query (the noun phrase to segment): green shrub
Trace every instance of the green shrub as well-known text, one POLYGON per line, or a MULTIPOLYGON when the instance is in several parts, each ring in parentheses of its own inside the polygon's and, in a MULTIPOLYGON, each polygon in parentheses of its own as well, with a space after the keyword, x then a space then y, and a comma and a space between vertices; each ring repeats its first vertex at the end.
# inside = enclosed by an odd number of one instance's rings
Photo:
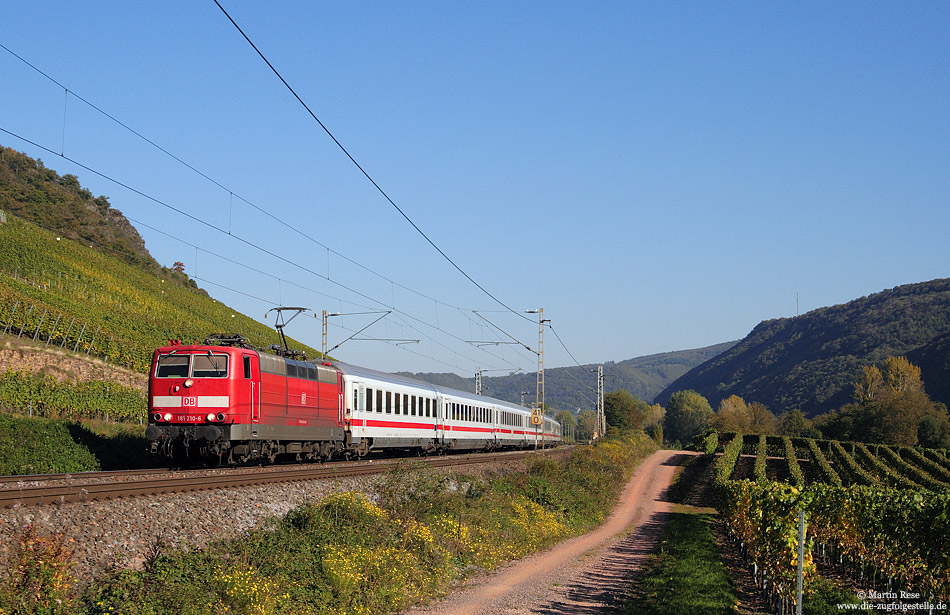
POLYGON ((57 420, 19 418, 0 413, 0 474, 9 475, 95 471, 100 469, 99 462, 91 452, 72 438, 71 430, 75 426, 67 421, 57 420))

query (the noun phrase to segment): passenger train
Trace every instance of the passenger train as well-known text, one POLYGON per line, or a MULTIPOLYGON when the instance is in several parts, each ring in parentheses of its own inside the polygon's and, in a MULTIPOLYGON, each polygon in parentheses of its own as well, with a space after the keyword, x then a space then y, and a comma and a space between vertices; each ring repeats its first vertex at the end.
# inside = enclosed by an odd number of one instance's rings
POLYGON ((277 348, 268 353, 252 347, 240 336, 224 336, 206 339, 204 344, 184 345, 176 340, 154 351, 148 390, 149 419, 146 434, 151 452, 165 456, 231 464, 266 461, 273 462, 281 455, 300 460, 326 460, 334 457, 359 458, 378 451, 405 450, 426 453, 466 450, 471 451, 552 446, 562 441, 561 425, 550 417, 535 415, 533 424, 531 410, 512 403, 339 362, 302 360, 277 348))

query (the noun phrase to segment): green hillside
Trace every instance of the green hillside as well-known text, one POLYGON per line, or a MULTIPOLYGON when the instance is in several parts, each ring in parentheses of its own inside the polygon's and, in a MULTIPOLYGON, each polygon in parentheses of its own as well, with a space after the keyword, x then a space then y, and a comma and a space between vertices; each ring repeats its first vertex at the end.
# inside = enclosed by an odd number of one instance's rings
MULTIPOLYGON (((175 283, 168 277, 155 275, 82 244, 60 238, 55 234, 8 214, 6 223, 0 225, 0 329, 15 334, 21 331, 39 340, 105 357, 111 362, 141 371, 147 370, 153 349, 171 339, 202 340, 211 333, 226 331, 240 332, 255 345, 266 346, 280 341, 273 330, 207 296, 197 288, 175 283)), ((295 347, 317 357, 317 351, 296 343, 295 347)))
MULTIPOLYGON (((796 408, 809 415, 840 407, 851 400, 853 384, 861 373, 862 366, 880 363, 887 356, 907 355, 950 332, 950 278, 900 286, 843 304, 819 309, 797 317, 764 321, 733 348, 693 369, 667 387, 656 400, 664 405, 675 391, 693 389, 706 397, 714 408, 727 396, 737 395, 748 401, 762 402, 777 415, 796 408)), ((923 378, 926 389, 933 394, 946 388, 946 368, 942 373, 927 366, 932 379, 923 378)))
MULTIPOLYGON (((703 348, 656 354, 617 362, 603 363, 606 391, 624 389, 643 401, 649 402, 670 383, 697 365, 731 348, 737 342, 728 342, 703 348)), ((596 364, 579 367, 553 368, 545 370, 545 400, 550 407, 561 410, 591 409, 596 395, 596 364)), ((520 403, 523 391, 528 393, 524 396, 525 401, 534 403, 536 388, 536 373, 496 377, 484 376, 483 381, 484 394, 515 403, 520 403)), ((474 375, 470 378, 463 378, 455 374, 437 373, 408 374, 434 384, 470 391, 474 391, 474 375)))

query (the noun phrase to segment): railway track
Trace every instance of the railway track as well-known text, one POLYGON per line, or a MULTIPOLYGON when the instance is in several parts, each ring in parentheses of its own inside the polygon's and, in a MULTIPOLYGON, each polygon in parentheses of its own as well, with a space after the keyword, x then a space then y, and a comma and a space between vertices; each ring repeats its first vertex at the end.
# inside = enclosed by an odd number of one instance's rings
MULTIPOLYGON (((235 488, 273 483, 339 478, 382 473, 394 467, 406 459, 380 459, 305 466, 271 466, 252 468, 178 471, 170 470, 138 470, 118 472, 96 472, 67 474, 0 477, 0 508, 102 500, 126 497, 137 497, 211 489, 235 488)), ((504 460, 515 460, 546 451, 527 451, 523 452, 485 453, 423 458, 418 460, 432 467, 464 466, 504 460)))

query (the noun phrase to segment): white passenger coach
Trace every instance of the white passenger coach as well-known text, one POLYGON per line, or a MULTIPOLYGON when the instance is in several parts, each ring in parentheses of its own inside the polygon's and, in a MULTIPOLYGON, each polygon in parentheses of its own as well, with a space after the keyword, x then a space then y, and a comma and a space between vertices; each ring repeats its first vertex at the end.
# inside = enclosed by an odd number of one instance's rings
POLYGON ((562 436, 560 423, 544 416, 542 425, 532 425, 530 410, 516 404, 435 385, 410 378, 342 363, 332 363, 343 375, 345 402, 345 420, 352 438, 351 444, 364 451, 398 448, 403 449, 417 448, 427 452, 446 450, 490 450, 504 448, 522 448, 560 444, 562 436))

